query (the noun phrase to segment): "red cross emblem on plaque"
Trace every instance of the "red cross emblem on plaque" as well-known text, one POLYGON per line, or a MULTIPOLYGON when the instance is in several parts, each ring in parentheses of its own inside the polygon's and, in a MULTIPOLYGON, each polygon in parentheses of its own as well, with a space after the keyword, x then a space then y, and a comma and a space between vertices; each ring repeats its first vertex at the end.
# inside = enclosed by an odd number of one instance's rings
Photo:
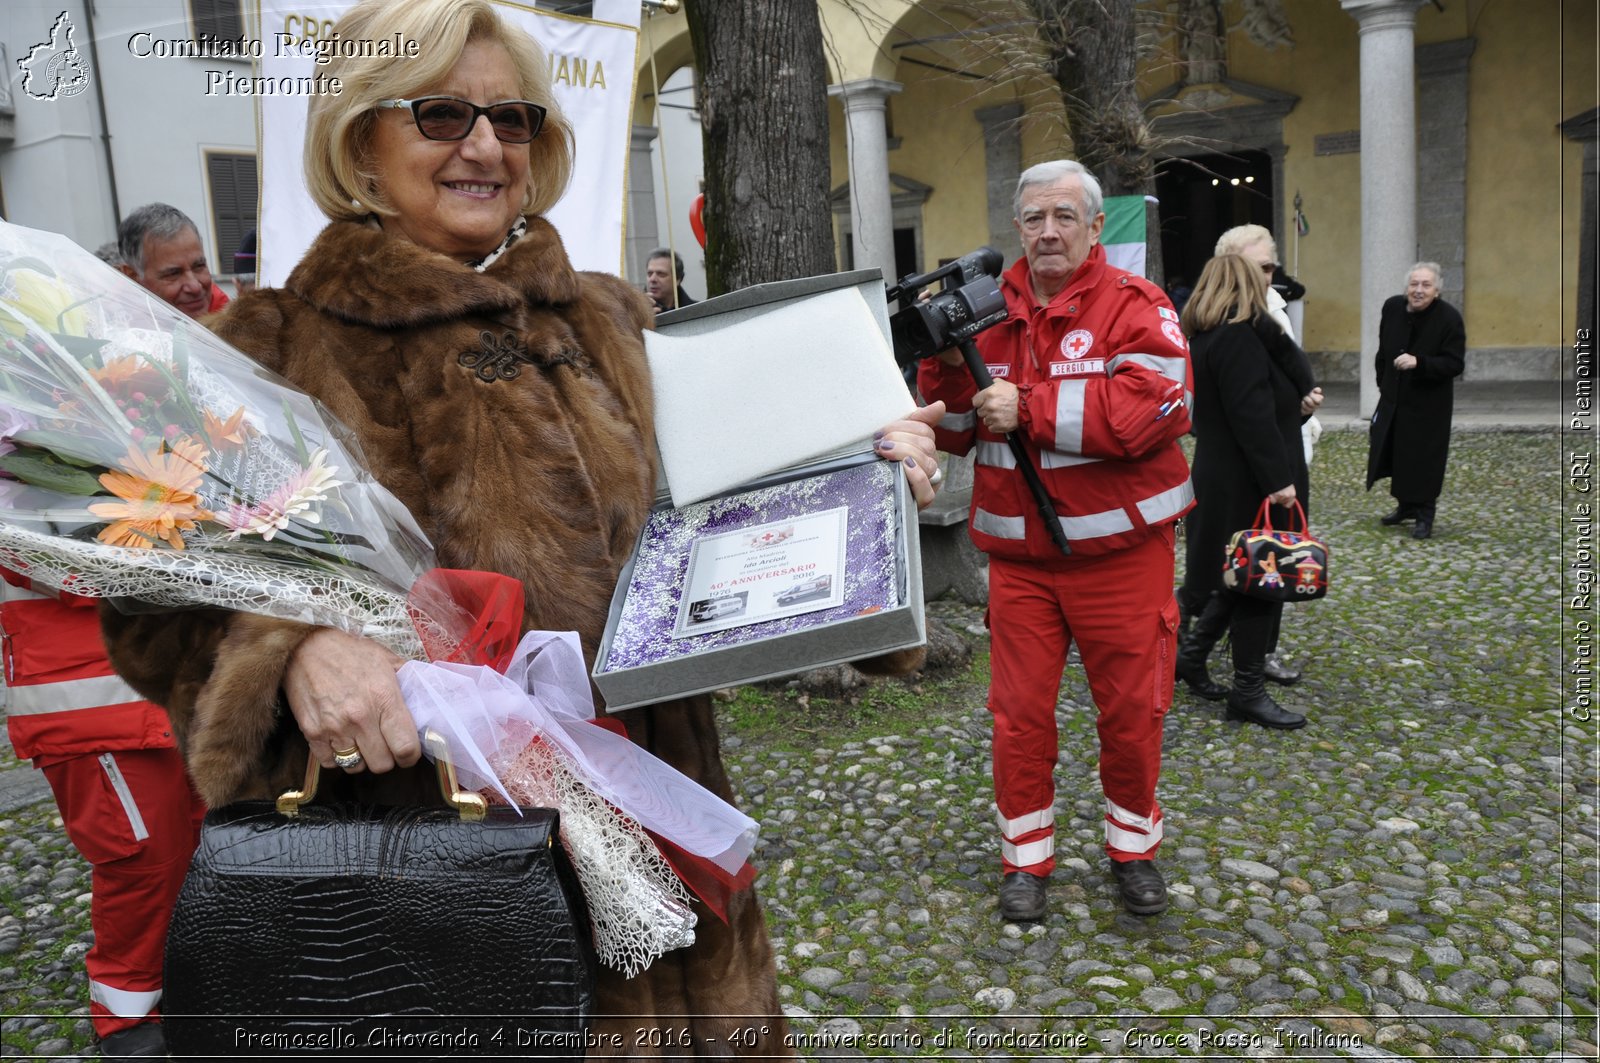
POLYGON ((1082 329, 1076 329, 1069 332, 1062 340, 1060 345, 1062 353, 1072 358, 1081 358, 1089 351, 1093 344, 1093 336, 1089 331, 1082 329))

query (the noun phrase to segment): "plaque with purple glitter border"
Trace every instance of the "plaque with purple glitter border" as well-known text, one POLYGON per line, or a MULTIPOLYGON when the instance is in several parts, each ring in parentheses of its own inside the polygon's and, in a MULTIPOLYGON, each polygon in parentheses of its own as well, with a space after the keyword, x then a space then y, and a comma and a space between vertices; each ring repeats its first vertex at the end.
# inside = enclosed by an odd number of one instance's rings
POLYGON ((676 509, 662 508, 652 511, 641 536, 628 585, 600 674, 659 663, 684 656, 753 643, 902 606, 897 489, 899 466, 879 460, 676 509), (672 638, 692 545, 699 536, 719 534, 840 507, 848 507, 844 599, 840 606, 685 638, 672 638))

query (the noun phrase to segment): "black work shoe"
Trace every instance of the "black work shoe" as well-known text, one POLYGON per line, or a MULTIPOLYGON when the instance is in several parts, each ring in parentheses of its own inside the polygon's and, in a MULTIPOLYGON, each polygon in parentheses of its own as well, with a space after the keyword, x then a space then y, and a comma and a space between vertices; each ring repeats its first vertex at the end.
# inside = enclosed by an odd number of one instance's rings
POLYGON ((1226 717, 1231 720, 1241 720, 1251 722, 1270 729, 1291 730, 1304 727, 1308 721, 1304 715, 1284 709, 1264 693, 1251 697, 1241 695, 1236 689, 1227 699, 1226 717))
POLYGON ((1165 911, 1168 906, 1167 888, 1163 876, 1152 860, 1135 860, 1124 862, 1112 861, 1111 865, 1123 904, 1130 913, 1137 915, 1154 915, 1165 911))
POLYGON ((999 893, 1001 915, 1008 921, 1036 921, 1042 919, 1046 911, 1046 878, 1019 871, 1005 874, 999 893))
POLYGON ((1431 538, 1432 532, 1432 523, 1431 519, 1423 518, 1419 517, 1412 531, 1412 538, 1418 540, 1422 540, 1431 538))
POLYGON ((1380 523, 1386 526, 1393 526, 1412 519, 1416 516, 1415 511, 1407 507, 1400 506, 1390 513, 1380 518, 1380 523))
POLYGON ((1285 686, 1291 686, 1300 681, 1302 673, 1282 663, 1275 655, 1269 654, 1265 659, 1263 673, 1265 679, 1285 686))
POLYGON ((108 1035, 100 1041, 101 1058, 109 1063, 125 1059, 154 1058, 168 1059, 168 1051, 161 1023, 146 1022, 108 1035))

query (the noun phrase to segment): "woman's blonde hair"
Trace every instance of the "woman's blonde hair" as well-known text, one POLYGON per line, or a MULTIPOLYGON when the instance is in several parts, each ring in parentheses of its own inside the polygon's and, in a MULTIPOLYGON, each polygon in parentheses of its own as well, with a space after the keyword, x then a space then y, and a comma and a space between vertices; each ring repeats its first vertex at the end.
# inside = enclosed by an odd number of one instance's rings
POLYGON ((1193 336, 1223 325, 1249 320, 1267 310, 1265 278, 1256 264, 1238 254, 1223 254, 1208 260, 1181 314, 1181 324, 1186 334, 1193 336))
MULTIPOLYGON (((392 217, 396 210, 381 197, 370 149, 379 100, 417 96, 444 80, 470 42, 487 41, 504 46, 518 74, 521 97, 547 108, 541 133, 525 148, 529 153, 529 187, 524 197, 523 213, 544 214, 562 197, 572 174, 573 129, 552 94, 548 61, 541 47, 521 30, 506 24, 486 0, 365 0, 349 10, 333 27, 339 41, 416 41, 420 52, 415 58, 342 56, 335 54, 322 74, 341 79, 342 92, 315 96, 309 108, 304 151, 305 179, 314 201, 331 220, 358 220, 371 213, 392 217)), ((502 148, 511 152, 524 146, 506 144, 502 148)))

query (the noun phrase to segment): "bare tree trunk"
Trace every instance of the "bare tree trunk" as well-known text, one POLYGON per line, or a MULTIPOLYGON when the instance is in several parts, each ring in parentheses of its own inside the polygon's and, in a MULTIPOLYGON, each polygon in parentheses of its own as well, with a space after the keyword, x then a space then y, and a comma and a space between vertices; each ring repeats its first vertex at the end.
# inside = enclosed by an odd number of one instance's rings
POLYGON ((1135 0, 1026 0, 1038 21, 1038 29, 1046 49, 1050 72, 1060 87, 1077 158, 1097 176, 1106 195, 1153 193, 1152 138, 1137 95, 1138 25, 1135 0))
POLYGON ((836 269, 829 204, 829 135, 823 43, 816 0, 694 0, 684 5, 698 72, 704 148, 707 293, 714 295, 752 284, 831 272, 836 269))

